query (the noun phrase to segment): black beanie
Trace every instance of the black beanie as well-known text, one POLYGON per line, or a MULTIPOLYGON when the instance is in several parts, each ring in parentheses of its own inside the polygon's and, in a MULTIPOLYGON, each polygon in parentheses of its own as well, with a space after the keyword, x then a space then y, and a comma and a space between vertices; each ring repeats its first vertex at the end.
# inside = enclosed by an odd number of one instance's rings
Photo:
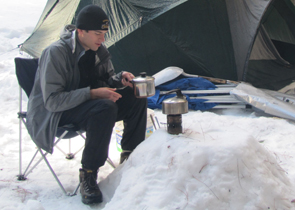
POLYGON ((79 12, 79 13, 77 17, 76 26, 78 29, 87 30, 108 30, 109 22, 108 18, 105 12, 99 7, 95 5, 89 5, 85 7, 79 12))

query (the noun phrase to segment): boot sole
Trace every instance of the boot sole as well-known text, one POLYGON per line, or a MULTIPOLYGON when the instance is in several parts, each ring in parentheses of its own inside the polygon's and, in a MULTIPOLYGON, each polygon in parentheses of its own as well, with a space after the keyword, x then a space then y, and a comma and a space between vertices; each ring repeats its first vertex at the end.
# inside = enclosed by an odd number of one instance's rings
POLYGON ((102 197, 96 197, 82 196, 82 201, 84 204, 88 204, 101 203, 102 201, 102 197))

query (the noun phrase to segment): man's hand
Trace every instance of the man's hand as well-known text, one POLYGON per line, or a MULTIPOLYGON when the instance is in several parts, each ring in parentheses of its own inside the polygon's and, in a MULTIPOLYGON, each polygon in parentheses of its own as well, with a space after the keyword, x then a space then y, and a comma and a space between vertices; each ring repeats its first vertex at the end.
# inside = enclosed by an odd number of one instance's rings
POLYGON ((124 86, 128 86, 132 88, 133 88, 133 84, 131 82, 134 77, 135 76, 131 73, 127 72, 124 71, 122 74, 122 79, 121 81, 124 86))
POLYGON ((116 90, 115 88, 111 88, 103 87, 104 88, 90 89, 91 99, 108 99, 114 102, 115 102, 120 98, 123 96, 118 93, 114 91, 116 90))

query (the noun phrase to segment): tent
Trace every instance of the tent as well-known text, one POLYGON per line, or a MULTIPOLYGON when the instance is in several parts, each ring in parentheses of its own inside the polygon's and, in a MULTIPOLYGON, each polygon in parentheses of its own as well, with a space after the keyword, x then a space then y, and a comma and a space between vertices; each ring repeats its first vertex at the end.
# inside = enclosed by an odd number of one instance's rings
POLYGON ((59 38, 59 33, 65 24, 75 23, 75 19, 80 9, 89 4, 96 4, 105 10, 110 19, 110 29, 105 43, 112 55, 112 58, 116 71, 127 70, 137 75, 144 70, 148 75, 152 75, 169 66, 176 66, 183 69, 186 73, 237 81, 245 81, 251 83, 254 87, 278 90, 291 83, 295 78, 295 0, 167 0, 163 1, 151 0, 48 0, 42 15, 31 36, 22 44, 21 49, 34 57, 39 57, 43 49, 51 43, 59 38))

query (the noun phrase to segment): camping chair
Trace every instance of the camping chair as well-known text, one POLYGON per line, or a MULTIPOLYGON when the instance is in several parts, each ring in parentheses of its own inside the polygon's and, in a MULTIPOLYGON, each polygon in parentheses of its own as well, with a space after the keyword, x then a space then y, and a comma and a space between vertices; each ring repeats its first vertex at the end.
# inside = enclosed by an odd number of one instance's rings
MULTIPOLYGON (((26 169, 22 174, 22 123, 26 126, 26 112, 22 112, 22 89, 25 91, 27 96, 29 97, 34 83, 35 75, 37 70, 38 64, 38 58, 33 59, 21 58, 15 58, 15 63, 16 75, 20 86, 19 101, 19 110, 18 114, 19 122, 19 171, 18 180, 26 180, 28 174, 32 172, 32 171, 43 159, 46 163, 49 169, 58 183, 63 192, 67 195, 76 195, 76 193, 79 188, 79 184, 72 194, 68 194, 54 171, 46 157, 48 153, 44 153, 41 148, 37 147, 37 150, 33 156, 26 169), (36 165, 31 166, 39 151, 42 157, 34 164, 36 165)), ((58 128, 56 136, 57 138, 54 143, 54 147, 58 149, 65 154, 67 159, 72 159, 78 152, 82 150, 84 146, 74 153, 71 153, 70 149, 71 147, 71 138, 79 135, 85 140, 83 133, 80 129, 75 126, 71 124, 58 128), (65 153, 62 149, 56 146, 62 139, 69 139, 69 153, 65 153)), ((107 161, 114 169, 115 166, 111 159, 108 156, 107 161)))

